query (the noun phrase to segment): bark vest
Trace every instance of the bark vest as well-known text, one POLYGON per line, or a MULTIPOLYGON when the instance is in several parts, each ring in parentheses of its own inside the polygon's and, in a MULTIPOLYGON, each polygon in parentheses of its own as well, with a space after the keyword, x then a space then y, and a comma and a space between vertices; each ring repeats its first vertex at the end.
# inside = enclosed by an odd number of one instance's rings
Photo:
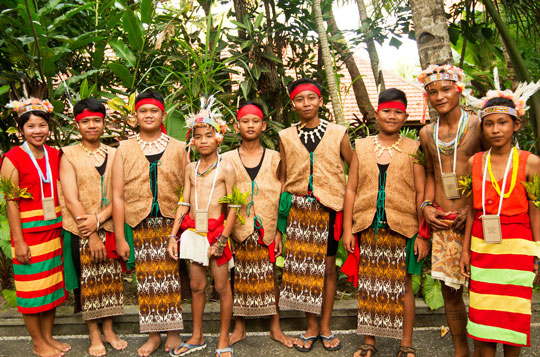
MULTIPOLYGON (((247 210, 245 204, 241 207, 240 212, 246 219, 245 225, 241 225, 238 220, 235 222, 232 233, 234 240, 241 243, 250 235, 254 232, 254 220, 255 214, 260 216, 264 230, 263 242, 267 245, 271 244, 274 239, 277 227, 277 222, 279 207, 281 184, 277 176, 277 171, 280 161, 280 154, 274 150, 266 149, 263 161, 260 169, 255 180, 256 184, 254 190, 253 199, 254 203, 247 214, 247 210)), ((251 201, 252 185, 252 181, 243 164, 237 149, 224 154, 223 157, 234 169, 236 174, 236 180, 235 187, 242 192, 249 192, 248 203, 251 201)))
MULTIPOLYGON (((95 167, 93 162, 82 148, 82 144, 78 144, 62 148, 63 157, 69 161, 75 171, 78 190, 78 198, 87 214, 92 215, 100 212, 106 208, 101 206, 101 177, 95 167)), ((81 236, 78 230, 76 221, 67 208, 61 186, 58 186, 58 191, 63 218, 63 228, 75 235, 81 236)), ((107 162, 105 172, 103 176, 103 189, 104 197, 110 201, 112 196, 111 187, 111 172, 116 149, 106 146, 107 150, 107 162)), ((101 227, 110 232, 113 231, 112 217, 106 221, 101 223, 101 227)))
MULTIPOLYGON (((131 138, 120 143, 119 150, 122 154, 123 164, 125 220, 131 227, 135 227, 150 214, 153 198, 150 183, 150 164, 141 150, 135 138, 131 138)), ((157 199, 161 214, 165 217, 173 219, 178 200, 178 189, 184 185, 187 155, 184 143, 171 137, 160 160, 161 164, 157 167, 158 195, 157 199)))
MULTIPOLYGON (((345 172, 340 150, 342 141, 347 129, 340 125, 329 123, 324 135, 314 152, 313 167, 313 194, 323 205, 335 211, 343 211, 345 189, 345 172)), ((279 132, 280 139, 285 152, 287 175, 284 191, 296 195, 304 196, 308 194, 308 187, 310 172, 310 155, 298 136, 297 127, 291 127, 279 132)))
MULTIPOLYGON (((418 231, 416 192, 414 184, 413 159, 409 154, 416 154, 419 146, 419 142, 408 138, 402 137, 399 147, 403 152, 393 151, 393 157, 386 172, 385 199, 385 208, 387 220, 390 229, 408 238, 414 236, 418 231)), ((358 179, 353 211, 353 234, 367 229, 372 224, 377 208, 378 184, 379 171, 375 151, 374 137, 355 140, 355 151, 358 161, 358 179)))

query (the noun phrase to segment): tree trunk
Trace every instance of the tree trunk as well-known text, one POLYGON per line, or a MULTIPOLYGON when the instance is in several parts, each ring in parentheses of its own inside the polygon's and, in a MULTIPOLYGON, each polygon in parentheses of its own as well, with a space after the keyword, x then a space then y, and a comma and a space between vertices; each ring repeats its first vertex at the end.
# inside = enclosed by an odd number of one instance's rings
POLYGON ((421 66, 424 69, 431 65, 453 64, 453 60, 448 31, 448 25, 444 5, 444 0, 408 0, 412 11, 416 38, 421 66))
MULTIPOLYGON (((367 30, 363 33, 366 37, 366 41, 367 49, 370 59, 372 70, 377 88, 379 92, 385 90, 385 84, 383 75, 382 70, 379 69, 379 59, 373 38, 371 36, 370 31, 367 30)), ((365 5, 363 0, 357 0, 356 2, 358 7, 360 18, 361 25, 365 26, 367 22, 368 17, 365 5)))
POLYGON ((357 104, 364 119, 370 121, 374 119, 374 109, 372 104, 369 99, 369 95, 366 87, 363 81, 362 76, 358 68, 353 55, 351 52, 345 39, 338 27, 332 10, 330 10, 328 20, 327 18, 328 30, 332 38, 332 44, 334 48, 338 49, 340 55, 346 66, 351 78, 353 90, 357 104))
MULTIPOLYGON (((491 0, 482 0, 486 8, 487 12, 493 20, 502 38, 517 74, 519 80, 529 82, 532 80, 526 64, 522 57, 516 44, 509 31, 496 8, 491 0)), ((531 110, 529 115, 530 119, 536 139, 540 138, 540 127, 537 122, 540 118, 540 94, 537 93, 530 98, 531 110)), ((540 144, 537 139, 536 144, 536 148, 537 154, 540 150, 540 144)))
POLYGON ((320 46, 328 84, 335 120, 339 124, 344 124, 345 121, 339 95, 339 90, 336 83, 333 61, 328 40, 321 9, 321 0, 313 0, 313 8, 314 18, 318 33, 320 46))

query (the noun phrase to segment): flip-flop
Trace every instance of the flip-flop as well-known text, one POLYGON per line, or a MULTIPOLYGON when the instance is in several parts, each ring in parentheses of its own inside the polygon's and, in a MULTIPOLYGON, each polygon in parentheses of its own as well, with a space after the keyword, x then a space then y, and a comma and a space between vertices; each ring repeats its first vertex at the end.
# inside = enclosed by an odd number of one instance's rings
POLYGON ((202 350, 206 348, 207 346, 206 342, 202 342, 204 343, 199 345, 191 344, 190 344, 185 341, 184 341, 176 348, 172 349, 169 351, 169 355, 173 357, 185 356, 194 352, 202 350), (183 348, 184 348, 188 349, 182 352, 176 352, 174 351, 179 350, 183 348))
POLYGON ((315 341, 319 338, 319 336, 315 336, 305 337, 304 335, 300 335, 299 339, 300 338, 304 344, 301 346, 294 345, 295 349, 296 349, 301 352, 309 352, 313 349, 315 341), (311 345, 308 347, 304 347, 307 342, 309 342, 312 341, 311 345))
POLYGON ((233 350, 232 346, 231 346, 224 348, 220 349, 216 349, 215 352, 218 356, 218 357, 222 357, 220 356, 222 355, 220 354, 229 352, 231 357, 233 357, 233 350))
POLYGON ((367 356, 368 351, 369 352, 372 352, 371 356, 374 356, 378 351, 378 350, 374 345, 370 344, 362 344, 359 349, 358 351, 361 351, 360 356, 367 356))
POLYGON ((330 336, 326 336, 320 335, 320 338, 324 348, 328 351, 334 351, 339 350, 342 346, 341 342, 340 340, 339 344, 333 347, 328 347, 325 345, 323 340, 327 341, 329 343, 336 337, 334 333, 333 332, 330 336))

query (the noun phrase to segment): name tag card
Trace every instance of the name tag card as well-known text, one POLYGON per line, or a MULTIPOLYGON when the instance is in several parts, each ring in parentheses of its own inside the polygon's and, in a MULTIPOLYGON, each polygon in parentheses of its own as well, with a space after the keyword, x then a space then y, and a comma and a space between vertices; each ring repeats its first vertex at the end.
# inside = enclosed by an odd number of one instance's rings
POLYGON ((502 236, 500 220, 500 216, 496 215, 484 215, 482 218, 482 225, 484 237, 484 242, 492 244, 493 243, 502 243, 502 236))
POLYGON ((196 210, 195 219, 195 232, 200 233, 207 233, 208 231, 208 210, 206 209, 198 209, 196 210))
POLYGON ((457 176, 455 173, 443 173, 442 176, 442 180, 443 188, 445 195, 447 199, 456 199, 460 198, 460 194, 458 189, 458 185, 457 176))
POLYGON ((54 197, 48 197, 46 198, 42 198, 42 204, 43 210, 44 220, 52 220, 57 218, 55 207, 54 197))

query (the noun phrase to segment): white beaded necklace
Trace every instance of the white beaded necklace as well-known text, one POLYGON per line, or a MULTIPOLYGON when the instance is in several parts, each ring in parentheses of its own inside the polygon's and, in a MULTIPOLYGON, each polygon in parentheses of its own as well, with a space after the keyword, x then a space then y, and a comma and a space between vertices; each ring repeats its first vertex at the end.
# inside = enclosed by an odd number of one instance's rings
POLYGON ((152 149, 153 144, 158 152, 161 149, 166 147, 168 142, 170 138, 166 134, 162 133, 160 137, 157 140, 153 141, 145 141, 140 138, 140 134, 137 134, 136 137, 138 143, 142 151, 144 152, 144 148, 145 149, 147 145, 151 151, 152 149))
POLYGON ((391 158, 393 157, 392 150, 394 150, 398 152, 402 152, 402 150, 398 147, 400 142, 402 138, 402 135, 400 134, 398 139, 393 145, 389 146, 383 146, 379 143, 378 138, 378 134, 377 137, 376 135, 374 140, 375 148, 374 150, 377 155, 377 157, 379 157, 385 152, 383 151, 388 151, 388 153, 391 158))
POLYGON ((313 130, 309 131, 304 131, 305 124, 302 125, 298 127, 298 135, 301 141, 305 142, 307 144, 308 140, 307 142, 308 137, 314 144, 315 142, 315 134, 320 141, 326 130, 328 123, 328 122, 324 120, 320 120, 320 124, 313 130))
POLYGON ((93 151, 87 148, 83 145, 81 143, 82 150, 86 153, 88 157, 94 156, 95 160, 99 160, 99 156, 105 158, 107 154, 107 147, 102 144, 100 144, 100 146, 98 149, 94 150, 93 151))

